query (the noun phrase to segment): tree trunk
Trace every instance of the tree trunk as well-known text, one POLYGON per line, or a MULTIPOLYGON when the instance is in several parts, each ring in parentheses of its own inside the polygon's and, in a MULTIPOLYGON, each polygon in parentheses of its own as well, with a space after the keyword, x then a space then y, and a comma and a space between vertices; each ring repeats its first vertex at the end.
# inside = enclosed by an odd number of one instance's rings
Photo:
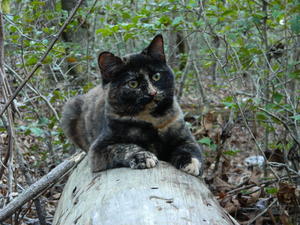
POLYGON ((235 220, 228 215, 219 205, 211 193, 206 187, 202 180, 185 173, 164 162, 160 162, 159 166, 152 169, 136 170, 128 168, 121 168, 113 169, 94 174, 90 173, 87 156, 77 167, 70 177, 65 187, 55 214, 53 225, 147 225, 182 225, 187 224, 192 225, 211 224, 234 225, 238 224, 235 220))
MULTIPOLYGON (((85 74, 83 65, 77 62, 81 62, 81 57, 84 57, 86 54, 86 50, 88 46, 89 38, 89 24, 86 17, 79 15, 76 17, 78 24, 74 29, 66 30, 62 35, 63 41, 69 44, 73 43, 75 45, 72 47, 67 47, 66 52, 68 56, 66 60, 68 64, 66 74, 74 76, 78 84, 82 84, 87 79, 85 74), (76 45, 80 46, 81 50, 80 52, 73 50, 76 49, 76 45)), ((61 0, 62 9, 67 11, 69 15, 77 3, 77 0, 61 0)), ((82 7, 87 7, 87 0, 84 0, 82 6, 82 7)))

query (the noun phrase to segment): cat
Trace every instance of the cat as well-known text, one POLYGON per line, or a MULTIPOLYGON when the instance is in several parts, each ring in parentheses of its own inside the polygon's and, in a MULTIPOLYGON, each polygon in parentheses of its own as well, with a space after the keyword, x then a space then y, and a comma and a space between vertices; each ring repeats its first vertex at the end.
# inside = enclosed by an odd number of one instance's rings
POLYGON ((83 150, 88 151, 92 171, 96 172, 117 167, 128 167, 136 169, 154 168, 158 163, 158 159, 169 162, 176 167, 195 176, 201 175, 203 171, 203 162, 202 149, 195 140, 184 120, 183 114, 174 94, 174 76, 165 59, 163 37, 159 33, 141 53, 128 55, 121 58, 109 52, 101 52, 98 57, 98 62, 102 77, 102 84, 97 86, 86 94, 78 96, 72 99, 65 105, 62 116, 62 127, 67 137, 83 150))

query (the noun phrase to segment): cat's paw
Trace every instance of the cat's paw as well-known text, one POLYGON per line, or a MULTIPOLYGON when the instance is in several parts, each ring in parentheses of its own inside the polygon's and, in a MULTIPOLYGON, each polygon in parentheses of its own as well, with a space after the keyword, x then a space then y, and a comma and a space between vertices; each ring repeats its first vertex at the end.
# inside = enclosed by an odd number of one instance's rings
POLYGON ((188 153, 181 153, 183 154, 178 154, 177 156, 173 158, 172 164, 177 168, 183 171, 192 175, 197 176, 202 175, 203 171, 202 169, 203 167, 202 161, 188 153))
POLYGON ((198 175, 202 174, 202 163, 196 158, 191 158, 191 162, 187 164, 186 164, 182 167, 180 169, 185 172, 195 176, 200 176, 198 175))
POLYGON ((146 151, 141 151, 136 153, 132 156, 131 162, 130 160, 129 165, 129 166, 134 169, 142 169, 151 168, 155 167, 158 163, 158 159, 157 158, 153 153, 146 151))

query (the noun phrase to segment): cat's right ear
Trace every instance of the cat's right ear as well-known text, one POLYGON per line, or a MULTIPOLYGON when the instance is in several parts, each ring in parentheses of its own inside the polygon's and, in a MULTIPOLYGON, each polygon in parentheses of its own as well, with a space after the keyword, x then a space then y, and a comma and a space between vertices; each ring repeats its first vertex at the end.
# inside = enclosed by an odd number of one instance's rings
POLYGON ((147 48, 142 51, 142 54, 148 55, 163 62, 166 62, 164 51, 164 44, 163 37, 161 34, 157 34, 159 35, 156 35, 147 48))
POLYGON ((98 63, 102 76, 103 80, 107 81, 107 82, 111 80, 112 73, 116 68, 117 67, 123 64, 122 59, 109 52, 101 52, 98 57, 98 63))

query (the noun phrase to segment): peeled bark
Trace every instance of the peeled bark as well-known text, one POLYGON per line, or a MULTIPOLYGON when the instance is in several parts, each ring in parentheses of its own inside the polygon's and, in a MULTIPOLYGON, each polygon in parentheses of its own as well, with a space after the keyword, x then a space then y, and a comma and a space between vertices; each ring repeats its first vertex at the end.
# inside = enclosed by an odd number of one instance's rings
POLYGON ((159 166, 153 169, 137 170, 126 168, 113 169, 94 174, 91 173, 86 157, 77 167, 70 177, 65 187, 55 214, 53 225, 151 225, 181 225, 188 224, 192 225, 211 224, 233 225, 238 223, 225 212, 214 198, 201 179, 192 176, 183 172, 164 162, 160 162, 159 166))

